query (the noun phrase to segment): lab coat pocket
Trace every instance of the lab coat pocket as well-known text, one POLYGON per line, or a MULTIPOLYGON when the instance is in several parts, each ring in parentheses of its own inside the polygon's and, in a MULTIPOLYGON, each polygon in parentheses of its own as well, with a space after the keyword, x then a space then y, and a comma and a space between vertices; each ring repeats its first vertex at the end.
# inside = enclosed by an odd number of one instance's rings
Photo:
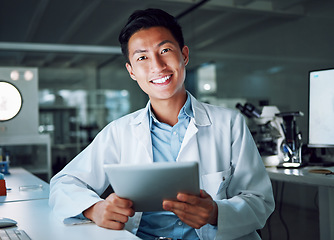
POLYGON ((213 199, 217 200, 222 199, 226 199, 227 195, 226 191, 232 176, 231 175, 231 168, 227 170, 210 174, 202 175, 202 182, 204 190, 210 194, 213 199))

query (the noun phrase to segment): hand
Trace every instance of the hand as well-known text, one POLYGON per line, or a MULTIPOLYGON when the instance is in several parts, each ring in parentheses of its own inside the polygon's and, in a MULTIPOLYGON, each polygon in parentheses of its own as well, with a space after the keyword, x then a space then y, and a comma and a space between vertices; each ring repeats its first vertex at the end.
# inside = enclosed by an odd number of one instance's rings
POLYGON ((90 219, 95 222, 98 226, 115 230, 119 230, 123 229, 125 224, 128 220, 128 218, 133 216, 135 212, 132 208, 133 203, 130 200, 118 197, 115 193, 112 193, 104 200, 98 202, 83 212, 84 216, 90 219))
POLYGON ((209 194, 202 190, 200 192, 200 196, 191 195, 189 194, 180 193, 176 196, 178 201, 174 201, 168 200, 163 201, 163 206, 164 210, 170 211, 174 213, 179 217, 181 221, 185 223, 191 227, 198 229, 208 223, 213 225, 217 225, 218 208, 216 203, 209 194))

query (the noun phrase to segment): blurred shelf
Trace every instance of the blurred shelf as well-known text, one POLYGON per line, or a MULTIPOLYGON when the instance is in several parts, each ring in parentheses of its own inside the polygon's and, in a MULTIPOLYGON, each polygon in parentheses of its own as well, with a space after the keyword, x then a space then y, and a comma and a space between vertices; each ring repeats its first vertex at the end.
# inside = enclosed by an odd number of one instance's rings
MULTIPOLYGON (((51 140, 49 134, 37 134, 35 135, 10 136, 0 137, 0 147, 28 146, 45 146, 45 153, 46 157, 37 157, 33 161, 32 159, 26 164, 23 162, 18 165, 28 170, 34 174, 47 174, 47 180, 51 180, 50 179, 52 175, 51 160, 51 140), (42 159, 42 162, 37 160, 42 159)), ((11 163, 13 162, 11 159, 11 163)))

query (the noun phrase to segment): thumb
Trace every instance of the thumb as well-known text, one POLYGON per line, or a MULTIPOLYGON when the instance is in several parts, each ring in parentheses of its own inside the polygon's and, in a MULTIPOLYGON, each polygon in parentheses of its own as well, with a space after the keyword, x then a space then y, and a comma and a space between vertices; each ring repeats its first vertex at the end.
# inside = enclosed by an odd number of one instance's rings
POLYGON ((210 197, 211 199, 211 197, 205 190, 201 189, 200 192, 200 197, 202 198, 206 198, 210 197))

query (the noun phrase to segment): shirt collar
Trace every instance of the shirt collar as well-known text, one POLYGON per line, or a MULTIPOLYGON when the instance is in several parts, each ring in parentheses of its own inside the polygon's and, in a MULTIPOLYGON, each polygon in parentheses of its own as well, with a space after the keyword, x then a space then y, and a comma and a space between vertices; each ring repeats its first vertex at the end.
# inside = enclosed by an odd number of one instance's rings
MULTIPOLYGON (((178 116, 178 119, 189 117, 191 118, 194 116, 192 107, 191 106, 191 100, 189 95, 187 92, 187 99, 184 105, 181 109, 178 116)), ((152 131, 152 127, 153 121, 157 123, 161 123, 159 121, 154 114, 151 107, 151 103, 149 106, 149 112, 148 110, 149 118, 149 127, 152 131)))
POLYGON ((187 99, 185 104, 184 105, 181 109, 178 117, 179 118, 184 115, 185 115, 191 118, 194 116, 193 111, 191 104, 191 99, 188 93, 187 94, 187 99))
MULTIPOLYGON (((194 124, 200 126, 208 126, 212 124, 209 116, 206 109, 205 104, 198 102, 188 91, 187 93, 190 98, 191 105, 191 109, 194 117, 192 119, 194 120, 194 124)), ((149 101, 144 109, 138 110, 138 112, 133 113, 135 117, 131 120, 130 124, 133 125, 139 125, 143 124, 148 126, 151 118, 149 113, 150 101, 149 101)))

